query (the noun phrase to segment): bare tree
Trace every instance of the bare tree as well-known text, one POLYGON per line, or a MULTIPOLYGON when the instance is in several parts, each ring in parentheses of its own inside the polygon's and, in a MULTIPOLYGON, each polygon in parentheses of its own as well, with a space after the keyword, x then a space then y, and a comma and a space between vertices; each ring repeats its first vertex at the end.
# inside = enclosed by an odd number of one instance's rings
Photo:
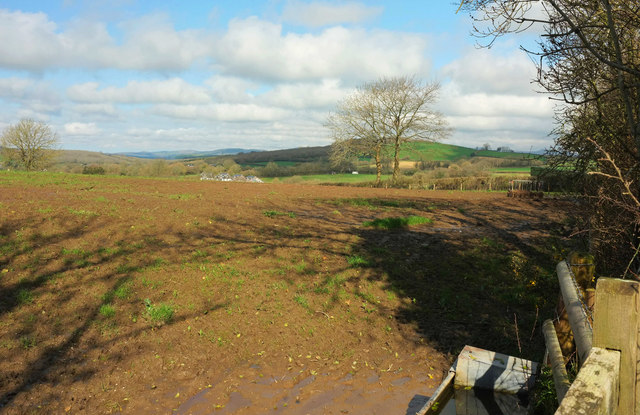
POLYGON ((333 141, 330 157, 332 164, 337 165, 344 161, 360 157, 371 157, 375 160, 376 172, 376 186, 380 186, 381 182, 383 151, 389 142, 382 119, 379 91, 370 83, 359 87, 355 92, 338 103, 336 111, 329 116, 326 125, 330 130, 333 141))
POLYGON ((451 132, 443 115, 431 107, 436 101, 440 85, 435 83, 422 84, 413 77, 406 76, 380 80, 373 85, 380 91, 382 110, 382 121, 386 135, 390 138, 393 149, 393 182, 397 184, 399 176, 399 160, 400 152, 405 144, 416 141, 437 141, 444 138, 451 132))
POLYGON ((54 155, 54 151, 59 141, 55 132, 45 123, 26 118, 21 120, 16 124, 8 127, 4 130, 0 141, 2 148, 3 158, 12 164, 22 167, 28 171, 45 168, 54 155))
POLYGON ((431 105, 435 103, 439 87, 438 83, 422 84, 413 77, 405 77, 383 78, 374 82, 364 84, 354 93, 338 104, 337 111, 330 116, 326 125, 330 128, 334 143, 332 147, 332 158, 333 162, 356 156, 372 156, 376 165, 376 185, 380 185, 383 157, 386 151, 393 155, 393 182, 397 183, 399 175, 399 164, 400 152, 407 143, 421 140, 436 141, 447 136, 450 130, 442 114, 432 109, 431 105))

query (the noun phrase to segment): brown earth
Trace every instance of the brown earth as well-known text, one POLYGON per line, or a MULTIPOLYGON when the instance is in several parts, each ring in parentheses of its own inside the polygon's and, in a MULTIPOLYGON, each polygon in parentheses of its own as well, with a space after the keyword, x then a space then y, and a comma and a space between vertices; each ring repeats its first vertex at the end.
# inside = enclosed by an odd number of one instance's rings
POLYGON ((550 274, 563 238, 553 230, 560 229, 570 202, 559 200, 512 200, 503 193, 417 191, 273 184, 227 183, 12 173, 0 172, 0 412, 8 414, 88 414, 111 413, 152 414, 254 414, 411 413, 430 395, 464 343, 540 359, 539 313, 550 309, 556 293, 550 274), (413 215, 428 217, 433 222, 395 230, 377 229, 362 225, 367 220, 413 215), (151 315, 163 305, 174 314, 164 321, 151 315))

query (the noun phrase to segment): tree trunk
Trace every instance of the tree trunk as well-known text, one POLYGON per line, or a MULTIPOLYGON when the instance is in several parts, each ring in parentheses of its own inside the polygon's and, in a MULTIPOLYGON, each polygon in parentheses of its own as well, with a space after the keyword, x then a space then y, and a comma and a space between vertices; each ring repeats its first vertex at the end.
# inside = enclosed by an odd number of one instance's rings
POLYGON ((394 185, 398 184, 399 168, 399 157, 400 145, 399 138, 396 138, 394 148, 394 161, 393 174, 393 178, 392 180, 394 185))
POLYGON ((381 184, 381 176, 382 166, 380 150, 381 152, 380 148, 376 149, 375 157, 376 171, 376 179, 375 186, 380 188, 381 184))

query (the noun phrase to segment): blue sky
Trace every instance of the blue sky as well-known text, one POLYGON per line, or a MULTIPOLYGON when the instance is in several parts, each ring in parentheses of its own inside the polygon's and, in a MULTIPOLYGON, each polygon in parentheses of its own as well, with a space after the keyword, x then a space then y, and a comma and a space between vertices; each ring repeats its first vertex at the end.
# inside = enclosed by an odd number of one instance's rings
POLYGON ((530 59, 518 49, 519 42, 532 40, 523 37, 502 39, 491 49, 478 49, 469 33, 473 23, 465 13, 455 14, 457 6, 451 1, 304 1, 300 0, 246 1, 152 1, 116 0, 0 1, 0 109, 0 130, 26 116, 47 122, 58 132, 62 148, 108 152, 154 150, 210 150, 231 147, 273 149, 331 144, 323 122, 338 102, 360 84, 383 77, 410 75, 442 84, 437 108, 445 115, 455 132, 446 142, 473 147, 488 143, 520 150, 538 149, 550 146, 553 108, 547 96, 536 93, 530 82, 536 71, 530 59))

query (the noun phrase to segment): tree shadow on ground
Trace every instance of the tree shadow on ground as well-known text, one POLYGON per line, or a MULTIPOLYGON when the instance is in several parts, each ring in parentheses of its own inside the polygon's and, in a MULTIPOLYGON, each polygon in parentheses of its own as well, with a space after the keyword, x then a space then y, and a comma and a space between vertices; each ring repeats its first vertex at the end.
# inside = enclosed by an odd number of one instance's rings
POLYGON ((440 351, 455 355, 467 344, 513 355, 539 360, 544 350, 544 344, 539 328, 543 319, 552 316, 556 298, 548 294, 557 292, 553 256, 558 240, 548 232, 554 225, 534 213, 524 215, 513 209, 519 219, 511 224, 489 219, 487 214, 470 207, 459 208, 464 214, 463 218, 452 213, 459 225, 441 228, 437 225, 391 230, 380 230, 361 227, 356 231, 362 240, 357 249, 371 261, 370 271, 385 281, 389 289, 410 300, 397 311, 396 317, 402 322, 416 324, 419 334, 440 351), (534 236, 526 233, 536 227, 534 236))
MULTIPOLYGON (((18 273, 23 277, 9 279, 5 274, 0 285, 0 316, 7 315, 13 323, 10 332, 6 332, 2 344, 4 362, 27 362, 18 370, 4 370, 0 378, 0 408, 9 408, 17 395, 38 386, 47 385, 53 388, 63 379, 70 383, 86 381, 97 374, 93 368, 87 368, 86 357, 91 350, 107 350, 112 345, 149 330, 150 325, 143 325, 119 335, 114 321, 102 310, 114 301, 114 294, 130 283, 136 272, 157 265, 153 257, 142 255, 131 261, 131 255, 150 247, 133 243, 138 238, 112 240, 109 247, 96 246, 92 249, 68 249, 64 246, 76 246, 77 241, 99 230, 102 225, 98 219, 90 218, 75 224, 55 216, 44 219, 40 217, 5 220, 0 225, 0 247, 4 255, 0 257, 0 269, 16 268, 26 270, 18 273), (29 223, 31 228, 38 229, 48 220, 67 222, 62 231, 44 235, 36 232, 27 237, 22 235, 25 223, 29 223), (83 341, 83 349, 78 347, 80 342, 91 330, 104 332, 104 336, 83 341), (47 318, 51 323, 45 326, 36 322, 47 318), (90 287, 103 287, 87 296, 90 287), (65 315, 56 312, 64 304, 65 315), (24 257, 32 258, 25 264, 24 257)), ((168 325, 178 324, 199 314, 199 310, 182 313, 177 317, 162 323, 168 325)), ((120 303, 136 304, 140 310, 144 307, 142 300, 134 295, 121 298, 120 303)), ((59 398, 54 390, 47 398, 39 400, 39 406, 51 404, 59 398)), ((118 361, 122 352, 115 351, 108 358, 118 361)), ((225 304, 215 304, 209 310, 221 308, 225 304)), ((154 240, 148 240, 150 246, 154 240)))

